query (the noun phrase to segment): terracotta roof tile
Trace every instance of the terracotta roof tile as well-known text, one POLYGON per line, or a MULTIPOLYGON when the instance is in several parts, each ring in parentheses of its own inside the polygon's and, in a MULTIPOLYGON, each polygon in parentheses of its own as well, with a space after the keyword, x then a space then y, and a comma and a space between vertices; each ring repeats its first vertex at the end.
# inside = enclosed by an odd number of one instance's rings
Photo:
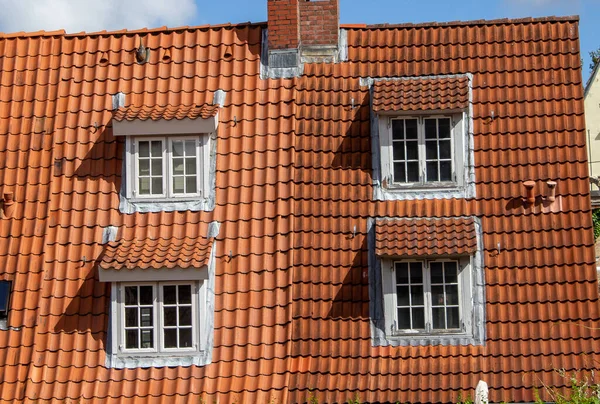
POLYGON ((216 116, 219 110, 219 106, 215 105, 205 105, 199 106, 195 105, 189 106, 176 106, 168 105, 166 106, 134 106, 119 108, 115 113, 114 120, 118 121, 147 120, 149 119, 155 121, 159 120, 186 119, 195 119, 199 118, 206 119, 216 116))
POLYGON ((376 254, 384 256, 420 256, 443 255, 472 255, 477 249, 477 240, 474 218, 421 218, 417 219, 407 218, 405 219, 378 219, 375 226, 376 242, 376 254))
POLYGON ((373 108, 374 112, 393 111, 460 110, 467 108, 469 104, 469 82, 466 76, 461 77, 423 78, 409 78, 394 80, 379 80, 375 82, 373 89, 373 108))

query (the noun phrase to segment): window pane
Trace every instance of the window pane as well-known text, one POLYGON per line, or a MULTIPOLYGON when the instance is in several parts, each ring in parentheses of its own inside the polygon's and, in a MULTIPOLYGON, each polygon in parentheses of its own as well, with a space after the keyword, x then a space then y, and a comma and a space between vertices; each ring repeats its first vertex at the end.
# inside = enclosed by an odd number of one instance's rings
POLYGON ((138 331, 139 330, 136 329, 132 330, 126 330, 125 345, 127 349, 135 349, 139 348, 138 341, 138 331))
POLYGON ((393 140, 403 140, 404 138, 404 121, 402 120, 393 120, 392 123, 392 136, 393 140))
POLYGON ((411 305, 415 306, 416 305, 423 305, 424 301, 423 286, 412 286, 411 289, 411 305))
POLYGON ((451 138, 450 119, 448 118, 442 118, 444 119, 439 119, 438 122, 439 138, 451 138))
POLYGON ((173 158, 173 174, 178 175, 183 175, 184 173, 184 159, 182 158, 173 158))
POLYGON ((419 156, 418 147, 418 142, 414 141, 406 141, 407 160, 418 160, 419 156))
POLYGON ((398 314, 397 325, 398 329, 409 329, 411 328, 410 315, 410 309, 408 308, 399 308, 398 310, 398 314))
POLYGON ((445 310, 442 306, 441 308, 432 308, 433 324, 433 328, 436 329, 445 329, 445 310))
POLYGON ((138 145, 139 150, 138 152, 140 157, 149 157, 150 155, 150 147, 149 142, 145 141, 141 142, 139 142, 138 145))
POLYGON ((427 141, 426 144, 426 159, 433 160, 438 158, 438 154, 437 143, 436 141, 427 141))
POLYGON ((412 284, 418 284, 423 283, 422 266, 423 265, 419 262, 414 262, 410 264, 411 271, 410 275, 412 284))
POLYGON ((431 283, 434 284, 440 284, 444 282, 443 273, 443 265, 445 265, 441 262, 431 262, 430 264, 431 278, 431 283))
POLYGON ((406 182, 405 167, 405 163, 394 163, 394 182, 406 182))
POLYGON ((152 171, 152 176, 162 176, 162 169, 163 171, 162 163, 162 159, 152 159, 152 167, 151 165, 152 171))
POLYGON ((191 174, 196 174, 197 170, 196 158, 187 158, 185 161, 185 170, 186 174, 190 175, 191 174))
POLYGON ((177 329, 165 329, 164 332, 164 344, 165 348, 177 348, 177 329))
POLYGON ((408 263, 395 263, 396 281, 399 284, 407 284, 408 282, 408 263))
POLYGON ((153 326, 153 308, 151 307, 142 307, 141 309, 140 307, 141 321, 141 326, 144 327, 149 327, 153 326))
POLYGON ((412 310, 413 324, 413 329, 424 329, 425 327, 424 310, 424 308, 413 308, 412 310))
POLYGON ((417 162, 409 162, 408 164, 407 162, 408 174, 408 182, 419 182, 419 163, 417 162))
POLYGON ((185 155, 188 156, 195 156, 196 154, 196 141, 194 140, 187 140, 185 143, 185 155))
POLYGON ((183 157, 184 155, 184 148, 183 141, 173 141, 172 144, 172 153, 173 157, 183 157))
POLYGON ((151 144, 151 156, 154 157, 161 157, 162 155, 163 150, 162 141, 152 141, 151 144))
POLYGON ((150 178, 145 177, 147 178, 139 178, 139 194, 144 195, 149 195, 150 193, 150 178))
POLYGON ((125 287, 125 304, 128 305, 137 305, 138 299, 138 291, 136 286, 132 286, 134 287, 125 287))
POLYGON ((406 138, 409 139, 418 139, 418 123, 416 119, 408 119, 410 120, 405 120, 406 130, 406 138))
POLYGON ((193 176, 189 176, 185 178, 186 188, 186 193, 196 193, 197 191, 197 177, 193 176))
POLYGON ((436 139, 437 137, 437 124, 436 119, 425 119, 425 137, 428 139, 436 139))
POLYGON ((173 192, 176 193, 185 193, 184 184, 184 177, 174 177, 173 180, 173 192))
POLYGON ((139 175, 150 175, 150 160, 139 160, 139 175))
POLYGON ((179 334, 179 347, 182 348, 188 348, 192 347, 192 330, 191 328, 187 328, 185 329, 180 329, 179 334))
POLYGON ((459 308, 457 307, 447 308, 447 325, 449 329, 456 329, 460 328, 459 313, 459 308))
POLYGON ((190 304, 191 302, 191 285, 180 285, 179 288, 179 303, 182 304, 190 304))
POLYGON ((139 290, 140 294, 140 304, 145 305, 149 305, 153 304, 153 287, 151 286, 140 286, 139 290))
POLYGON ((446 304, 451 305, 459 305, 458 286, 456 285, 447 285, 446 288, 446 304))
POLYGON ((189 307, 179 307, 179 325, 184 326, 191 326, 192 324, 192 308, 188 306, 189 307))
POLYGON ((173 285, 163 286, 163 294, 164 304, 176 304, 177 302, 176 290, 177 286, 173 285))
POLYGON ((440 163, 440 180, 443 181, 451 181, 452 179, 451 161, 443 161, 441 162, 440 163))
POLYGON ((449 140, 439 141, 440 157, 442 159, 450 159, 451 157, 451 144, 449 140))
POLYGON ((125 311, 125 323, 126 327, 137 327, 138 325, 138 309, 135 307, 131 308, 126 308, 125 311))
POLYGON ((152 193, 155 194, 162 194, 163 192, 162 176, 157 178, 152 178, 152 193))
POLYGON ((164 325, 167 326, 177 326, 177 307, 165 307, 164 310, 164 325))
POLYGON ((444 287, 440 285, 441 286, 431 286, 431 293, 432 305, 435 306, 443 306, 444 304, 444 287))
POLYGON ((427 180, 428 182, 432 182, 439 181, 438 168, 438 163, 439 162, 436 161, 432 162, 427 162, 427 180))
POLYGON ((402 142, 394 142, 393 145, 393 159, 396 160, 405 160, 405 156, 404 143, 402 142))
POLYGON ((445 265, 445 269, 446 283, 457 283, 457 263, 455 262, 446 262, 445 265))
POLYGON ((410 302, 409 301, 409 287, 407 286, 398 286, 397 289, 397 305, 400 306, 408 306, 410 302))
POLYGON ((153 343, 153 331, 151 330, 142 330, 141 333, 142 344, 141 345, 142 348, 153 348, 154 344, 153 343))

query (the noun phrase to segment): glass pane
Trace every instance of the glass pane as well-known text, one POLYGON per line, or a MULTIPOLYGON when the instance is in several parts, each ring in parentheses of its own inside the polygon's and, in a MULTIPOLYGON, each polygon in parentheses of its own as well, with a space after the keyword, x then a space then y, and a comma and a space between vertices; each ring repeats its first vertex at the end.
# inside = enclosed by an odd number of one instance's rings
POLYGON ((436 119, 425 119, 425 135, 426 139, 436 139, 437 137, 437 124, 436 119))
POLYGON ((197 178, 194 176, 189 176, 185 178, 186 188, 186 193, 196 193, 197 191, 197 178))
POLYGON ((138 343, 138 332, 140 332, 136 329, 132 330, 126 330, 126 334, 125 343, 127 349, 135 349, 139 348, 138 343))
POLYGON ((152 178, 152 193, 155 194, 162 194, 163 192, 162 176, 157 178, 152 178))
POLYGON ((145 141, 143 142, 139 142, 138 145, 139 150, 138 152, 140 157, 149 157, 150 155, 150 147, 149 142, 145 141))
POLYGON ((404 329, 409 329, 411 328, 410 317, 410 309, 408 308, 399 308, 398 311, 397 328, 401 330, 404 329))
POLYGON ((153 331, 151 330, 142 330, 141 333, 142 344, 141 345, 142 348, 153 348, 154 344, 153 343, 153 331))
POLYGON ((167 326, 177 326, 177 307, 165 307, 164 310, 164 325, 167 326))
POLYGON ((180 285, 179 288, 179 303, 182 304, 191 304, 191 285, 180 285))
POLYGON ((451 181, 452 179, 452 175, 451 162, 449 161, 443 161, 441 162, 440 163, 440 180, 443 181, 451 181))
POLYGON ((405 156, 404 143, 400 142, 394 142, 393 145, 393 159, 396 160, 405 160, 405 156))
POLYGON ((138 299, 138 291, 136 286, 132 286, 134 287, 125 287, 125 304, 128 305, 137 305, 138 299))
POLYGON ((165 329, 164 332, 164 342, 165 348, 177 348, 177 329, 165 329))
POLYGON ((439 138, 451 138, 450 120, 449 118, 438 119, 438 128, 439 138))
POLYGON ((409 162, 407 164, 408 178, 408 182, 419 182, 419 163, 417 162, 409 162))
POLYGON ((409 297, 409 286, 398 286, 397 289, 397 305, 400 306, 407 306, 410 304, 409 297))
POLYGON ((439 181, 438 168, 438 164, 435 160, 434 162, 427 162, 427 180, 428 182, 432 182, 439 181))
POLYGON ((184 185, 184 177, 174 177, 173 180, 173 192, 176 193, 183 193, 185 192, 184 185))
POLYGON ((423 286, 412 286, 411 289, 411 305, 414 306, 423 305, 424 301, 423 286))
POLYGON ((394 182, 406 182, 405 169, 405 163, 394 163, 394 182))
POLYGON ((139 290, 140 292, 140 304, 145 305, 149 305, 153 304, 153 287, 151 286, 140 286, 139 290))
POLYGON ((432 305, 435 306, 443 306, 444 304, 444 287, 440 285, 441 286, 432 286, 431 289, 431 293, 432 305))
POLYGON ((418 139, 418 124, 416 119, 410 119, 405 121, 406 129, 406 138, 409 139, 418 139))
POLYGON ((188 156, 195 156, 196 154, 196 141, 192 140, 187 140, 185 143, 185 155, 188 156))
POLYGON ((150 175, 150 160, 139 160, 139 175, 150 175))
POLYGON ((146 177, 147 178, 139 178, 139 193, 142 195, 149 195, 150 193, 150 179, 146 177))
POLYGON ((184 155, 184 146, 182 141, 173 141, 172 144, 172 149, 173 147, 172 154, 175 157, 183 157, 184 155))
POLYGON ((418 160, 419 156, 418 151, 418 142, 414 141, 408 141, 406 142, 407 160, 418 160))
POLYGON ((6 313, 8 309, 8 304, 10 292, 11 282, 9 281, 0 281, 0 311, 4 312, 6 313))
POLYGON ((176 290, 177 286, 173 285, 163 286, 163 294, 164 304, 176 304, 177 302, 176 290))
POLYGON ((162 176, 162 159, 152 159, 152 176, 162 176))
POLYGON ((409 282, 408 273, 408 263, 396 263, 395 266, 396 278, 396 282, 399 284, 406 284, 409 282))
POLYGON ((125 311, 125 323, 126 327, 137 327, 138 325, 138 309, 134 307, 132 308, 126 308, 125 311))
POLYGON ((411 271, 410 275, 412 284, 419 284, 423 283, 422 264, 419 262, 415 262, 410 264, 411 271))
POLYGON ((459 310, 457 306, 452 308, 448 308, 447 311, 447 325, 449 329, 456 329, 460 328, 459 314, 459 310))
POLYGON ((443 263, 439 262, 431 262, 430 264, 431 278, 431 283, 434 284, 440 284, 444 283, 443 272, 444 268, 443 263))
POLYGON ((186 326, 191 326, 192 324, 192 308, 190 307, 179 307, 179 325, 186 326))
POLYGON ((178 175, 183 175, 184 173, 184 159, 182 158, 174 158, 173 161, 173 174, 178 175))
POLYGON ((456 262, 450 261, 452 262, 447 262, 444 264, 445 268, 446 283, 457 283, 457 262, 456 262))
POLYGON ((152 141, 151 144, 151 156, 154 157, 161 157, 162 155, 163 148, 162 145, 162 141, 152 141))
POLYGON ((439 141, 440 154, 440 158, 443 159, 450 159, 451 157, 451 144, 449 140, 439 141))
POLYGON ((424 308, 413 308, 412 310, 413 324, 413 329, 424 329, 425 327, 424 310, 424 308))
POLYGON ((437 143, 436 141, 427 141, 426 144, 426 159, 431 160, 435 160, 438 158, 438 154, 437 143))
POLYGON ((436 329, 445 329, 445 310, 442 306, 441 308, 432 308, 433 324, 433 328, 436 329))
POLYGON ((141 321, 141 326, 144 327, 149 327, 153 326, 153 308, 151 307, 142 307, 141 309, 140 307, 141 321))
POLYGON ((403 140, 404 138, 404 121, 402 120, 393 120, 392 123, 392 138, 395 140, 403 140))
POLYGON ((446 288, 446 304, 451 305, 459 305, 458 286, 456 285, 447 285, 446 288))
POLYGON ((186 159, 185 160, 185 168, 186 174, 196 174, 197 170, 196 158, 188 158, 186 159))
POLYGON ((188 348, 192 347, 192 329, 188 328, 184 329, 180 329, 179 332, 179 347, 182 348, 188 348))

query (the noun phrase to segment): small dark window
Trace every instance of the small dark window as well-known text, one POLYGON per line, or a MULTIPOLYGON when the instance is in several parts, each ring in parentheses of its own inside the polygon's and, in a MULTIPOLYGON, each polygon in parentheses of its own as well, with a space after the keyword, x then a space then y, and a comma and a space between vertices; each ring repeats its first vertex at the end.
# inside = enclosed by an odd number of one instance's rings
POLYGON ((0 318, 7 318, 9 309, 11 287, 12 281, 0 281, 0 318))

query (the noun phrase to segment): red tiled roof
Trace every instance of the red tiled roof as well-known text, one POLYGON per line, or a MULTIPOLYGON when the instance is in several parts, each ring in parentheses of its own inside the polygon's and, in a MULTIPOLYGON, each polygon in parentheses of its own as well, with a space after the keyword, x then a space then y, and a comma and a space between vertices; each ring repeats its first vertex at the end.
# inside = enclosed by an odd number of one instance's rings
POLYGON ((455 77, 410 78, 395 80, 379 80, 374 83, 373 96, 373 108, 374 112, 393 111, 455 110, 468 108, 469 96, 468 78, 465 76, 455 77))
POLYGON ((112 242, 108 244, 99 266, 104 269, 120 270, 125 269, 148 269, 179 268, 183 269, 205 267, 208 263, 213 240, 204 238, 164 239, 160 238, 149 240, 133 240, 112 242))
POLYGON ((260 59, 263 25, 187 28, 163 31, 65 36, 60 33, 0 37, 0 194, 14 191, 13 217, 0 219, 0 278, 14 280, 8 330, 0 330, 0 403, 52 402, 121 403, 205 401, 256 403, 300 403, 313 393, 320 403, 342 402, 357 394, 363 402, 455 402, 460 392, 471 392, 480 378, 488 382, 492 401, 533 401, 534 385, 567 385, 554 369, 563 368, 568 372, 596 367, 600 337, 600 314, 593 246, 577 19, 558 19, 348 28, 348 61, 337 64, 306 64, 302 78, 262 80, 260 59), (484 346, 371 346, 367 229, 370 217, 439 217, 478 216, 481 222, 486 291, 486 341, 484 346), (101 244, 104 226, 118 226, 124 240, 204 238, 212 220, 222 223, 215 247, 214 348, 211 365, 131 369, 105 368, 111 286, 98 281, 98 261, 107 246, 101 244), (476 198, 373 201, 370 89, 359 78, 432 76, 471 73, 476 198), (207 105, 219 88, 228 94, 219 116, 214 211, 122 214, 119 209, 124 139, 113 136, 110 123, 114 113, 109 94, 124 92, 132 105, 207 105), (560 210, 528 212, 522 208, 523 180, 536 180, 536 195, 543 194, 542 182, 556 179, 560 210), (152 50, 148 63, 137 65, 133 52, 141 38, 152 50), (160 59, 164 50, 170 50, 170 61, 160 59), (100 53, 106 52, 108 61, 99 65, 100 53), (232 57, 222 57, 228 47, 232 57))
POLYGON ((378 219, 375 226, 376 242, 376 254, 383 256, 421 256, 444 255, 471 255, 477 251, 477 239, 474 220, 470 218, 404 218, 402 219, 378 219))
POLYGON ((154 121, 161 120, 170 120, 175 119, 179 120, 187 118, 192 120, 198 118, 207 119, 216 116, 219 109, 219 105, 208 105, 174 106, 170 105, 164 106, 132 106, 119 108, 112 119, 119 121, 146 120, 150 119, 154 121))

